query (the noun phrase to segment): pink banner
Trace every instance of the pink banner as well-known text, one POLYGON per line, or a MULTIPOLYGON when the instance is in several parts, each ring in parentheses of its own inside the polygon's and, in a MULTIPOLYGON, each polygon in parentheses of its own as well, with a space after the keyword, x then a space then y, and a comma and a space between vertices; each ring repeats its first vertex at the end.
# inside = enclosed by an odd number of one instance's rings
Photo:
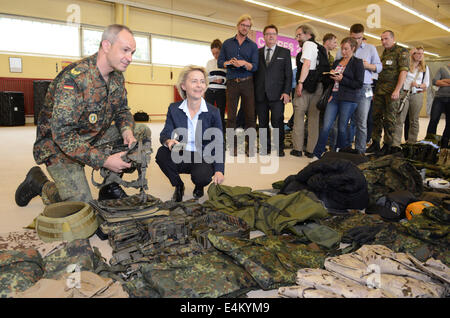
MULTIPOLYGON (((278 36, 277 45, 281 47, 289 49, 291 53, 291 56, 295 57, 300 51, 302 49, 300 48, 297 40, 292 38, 282 36, 278 36)), ((256 43, 258 47, 259 48, 263 47, 265 44, 263 33, 259 31, 255 31, 256 37, 256 43)))

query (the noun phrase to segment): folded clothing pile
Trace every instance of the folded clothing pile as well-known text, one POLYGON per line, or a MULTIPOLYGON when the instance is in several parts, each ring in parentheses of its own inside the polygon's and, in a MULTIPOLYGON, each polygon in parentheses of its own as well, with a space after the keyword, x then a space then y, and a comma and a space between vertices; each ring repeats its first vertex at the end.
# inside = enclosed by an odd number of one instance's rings
POLYGON ((450 293, 450 269, 439 261, 430 258, 425 264, 406 253, 396 253, 383 245, 365 245, 355 252, 325 259, 325 269, 300 269, 297 273, 296 286, 278 288, 279 295, 283 297, 308 298, 328 297, 333 298, 363 298, 372 297, 395 298, 414 298, 447 297, 450 293))

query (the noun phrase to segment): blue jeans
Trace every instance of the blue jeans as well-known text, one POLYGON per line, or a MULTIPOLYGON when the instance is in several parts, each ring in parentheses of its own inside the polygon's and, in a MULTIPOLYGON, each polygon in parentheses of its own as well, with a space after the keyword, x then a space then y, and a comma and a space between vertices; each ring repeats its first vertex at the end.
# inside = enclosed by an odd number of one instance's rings
POLYGON ((324 152, 325 148, 328 138, 329 133, 337 117, 338 117, 338 129, 337 148, 345 148, 349 146, 348 139, 348 129, 347 129, 350 118, 357 107, 357 103, 353 102, 346 101, 336 100, 336 95, 332 94, 333 98, 328 104, 324 115, 323 126, 321 131, 319 137, 318 141, 313 151, 314 155, 320 158, 324 152))
POLYGON ((360 92, 360 98, 356 109, 351 118, 350 130, 349 143, 351 144, 356 136, 355 143, 355 149, 360 153, 364 154, 366 150, 367 138, 367 120, 372 98, 372 96, 366 98, 366 93, 372 91, 371 84, 364 84, 364 85, 360 92))

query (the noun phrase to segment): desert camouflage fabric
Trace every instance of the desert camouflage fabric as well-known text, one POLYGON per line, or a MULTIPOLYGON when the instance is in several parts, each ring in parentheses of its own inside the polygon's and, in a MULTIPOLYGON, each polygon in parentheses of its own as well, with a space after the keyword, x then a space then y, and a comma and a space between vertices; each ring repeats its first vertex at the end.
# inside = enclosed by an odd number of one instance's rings
POLYGON ((96 65, 97 59, 97 53, 91 56, 76 62, 63 69, 49 86, 43 106, 40 112, 37 128, 37 136, 33 151, 34 158, 37 163, 80 162, 96 169, 102 167, 107 156, 92 145, 97 141, 114 122, 120 133, 128 129, 134 130, 134 121, 127 103, 127 95, 125 87, 123 73, 116 71, 110 73, 108 85, 103 79, 96 65))
POLYGON ((56 250, 65 246, 66 242, 58 242, 46 243, 41 240, 38 236, 36 231, 32 230, 23 230, 6 233, 0 233, 0 250, 13 250, 18 251, 31 248, 36 249, 40 253, 41 257, 44 257, 50 253, 56 250))
POLYGON ((300 269, 297 274, 296 282, 298 286, 279 288, 279 294, 284 297, 294 297, 305 298, 310 297, 311 293, 306 291, 314 289, 316 297, 342 297, 349 298, 356 297, 360 298, 373 297, 404 298, 416 298, 445 297, 449 295, 450 289, 450 283, 449 279, 450 269, 440 262, 432 259, 422 263, 410 255, 403 253, 396 253, 384 246, 378 245, 365 245, 355 252, 325 259, 325 269, 300 269))
POLYGON ((86 271, 80 271, 82 272, 68 273, 64 274, 59 280, 51 279, 41 279, 34 285, 23 292, 19 292, 11 295, 14 298, 129 298, 128 294, 124 291, 119 282, 115 282, 109 278, 104 278, 94 273, 86 271))

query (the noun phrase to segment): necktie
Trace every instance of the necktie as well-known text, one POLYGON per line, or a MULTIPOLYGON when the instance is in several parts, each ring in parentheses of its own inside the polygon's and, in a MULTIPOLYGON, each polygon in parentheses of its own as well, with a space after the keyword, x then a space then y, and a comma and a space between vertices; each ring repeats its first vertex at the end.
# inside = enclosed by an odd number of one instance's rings
POLYGON ((267 49, 266 60, 266 64, 267 66, 270 62, 271 58, 270 54, 271 56, 271 48, 269 48, 267 49))

